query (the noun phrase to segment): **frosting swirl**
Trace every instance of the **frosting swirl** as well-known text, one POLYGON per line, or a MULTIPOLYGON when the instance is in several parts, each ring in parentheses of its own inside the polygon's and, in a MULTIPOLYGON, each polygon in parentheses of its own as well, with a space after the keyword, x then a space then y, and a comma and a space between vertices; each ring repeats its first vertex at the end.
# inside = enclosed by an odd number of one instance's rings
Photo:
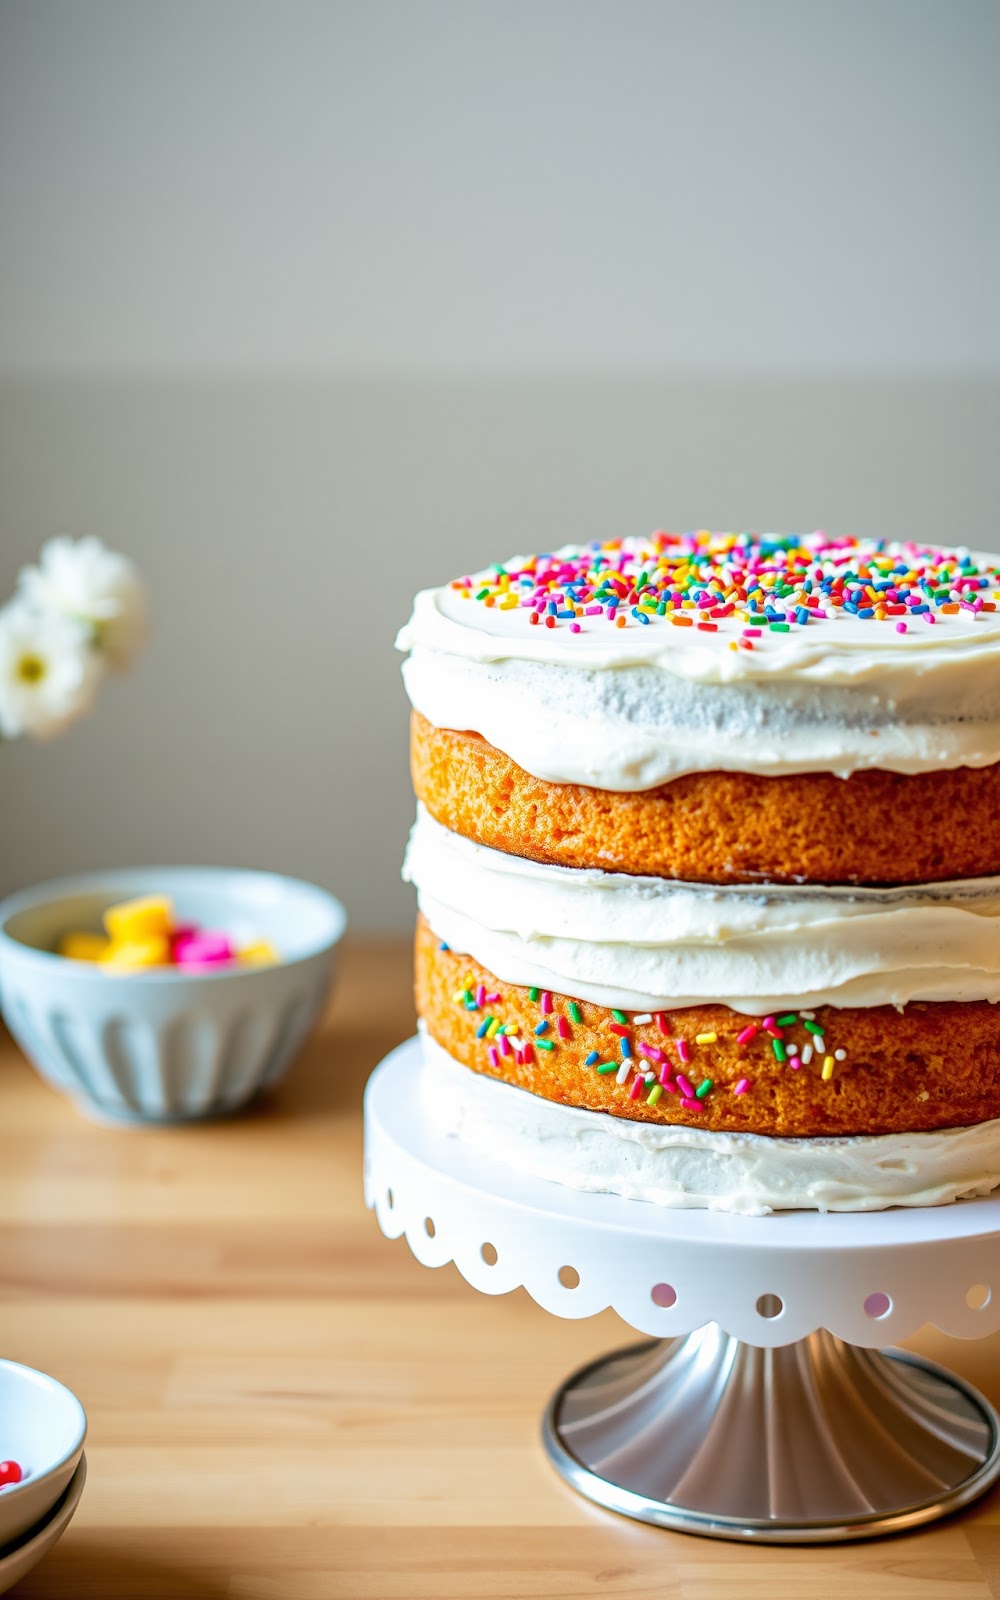
POLYGON ((438 936, 507 982, 550 989, 628 1011, 652 1011, 720 1001, 750 1015, 828 1005, 840 1007, 902 1006, 913 1000, 1000 1001, 1000 877, 894 889, 820 888, 813 886, 711 886, 546 865, 488 849, 442 827, 420 808, 410 839, 402 875, 417 887, 419 907, 438 936))

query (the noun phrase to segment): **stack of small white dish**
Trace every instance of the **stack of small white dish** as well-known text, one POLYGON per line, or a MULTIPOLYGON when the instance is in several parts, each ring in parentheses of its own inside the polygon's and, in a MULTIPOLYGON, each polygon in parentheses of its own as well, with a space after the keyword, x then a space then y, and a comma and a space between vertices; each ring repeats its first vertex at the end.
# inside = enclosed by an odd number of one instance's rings
POLYGON ((87 1427, 86 1415, 79 1401, 67 1388, 45 1374, 11 1361, 0 1360, 0 1455, 18 1462, 25 1474, 20 1482, 0 1489, 0 1593, 5 1593, 26 1575, 58 1541, 72 1517, 83 1492, 87 1468, 83 1448, 87 1427))

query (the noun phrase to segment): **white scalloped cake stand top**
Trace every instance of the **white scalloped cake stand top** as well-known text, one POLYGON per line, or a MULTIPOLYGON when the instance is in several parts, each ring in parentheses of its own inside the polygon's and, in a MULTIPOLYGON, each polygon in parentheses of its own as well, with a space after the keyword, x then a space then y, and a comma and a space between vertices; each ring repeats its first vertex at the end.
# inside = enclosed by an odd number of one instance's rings
POLYGON ((783 1346, 823 1327, 856 1346, 882 1346, 906 1337, 928 1321, 952 1337, 977 1338, 1000 1330, 1000 1196, 959 1202, 947 1206, 855 1214, 781 1213, 763 1217, 663 1208, 611 1195, 587 1194, 510 1171, 435 1130, 421 1106, 419 1079, 424 1055, 416 1037, 394 1050, 372 1074, 365 1097, 365 1191, 383 1232, 392 1239, 404 1234, 414 1255, 428 1267, 454 1262, 467 1281, 483 1293, 504 1293, 523 1285, 544 1310, 575 1319, 612 1307, 637 1330, 655 1337, 682 1335, 713 1321, 737 1338, 758 1346, 783 1346))

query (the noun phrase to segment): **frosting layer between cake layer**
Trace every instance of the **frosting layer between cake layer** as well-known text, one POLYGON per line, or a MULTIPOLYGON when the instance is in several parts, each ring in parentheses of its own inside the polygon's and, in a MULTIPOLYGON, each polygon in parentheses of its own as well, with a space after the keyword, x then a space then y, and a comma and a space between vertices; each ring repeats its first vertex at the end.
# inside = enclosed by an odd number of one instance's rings
POLYGON ((753 1015, 826 1005, 843 1007, 902 1006, 913 1000, 1000 1001, 1000 877, 895 889, 820 888, 815 886, 711 886, 542 864, 486 848, 444 828, 420 808, 405 857, 404 876, 417 887, 420 908, 439 938, 510 983, 571 993, 600 1005, 642 1012, 686 1007, 722 999, 734 1010, 753 1015))
POLYGON ((632 1122, 603 1113, 558 1105, 513 1086, 470 1072, 425 1035, 421 1090, 436 1126, 506 1167, 589 1192, 614 1193, 668 1207, 699 1208, 757 1215, 777 1210, 866 1211, 894 1206, 940 1205, 966 1196, 987 1194, 1000 1185, 1000 1121, 932 1132, 837 1138, 784 1138, 706 1131, 696 1127, 632 1122))
POLYGON ((583 555, 572 545, 548 558, 520 557, 464 583, 422 592, 396 643, 410 654, 403 673, 412 704, 435 726, 476 731, 537 778, 628 792, 646 790, 689 772, 723 770, 765 774, 822 771, 842 775, 876 767, 904 774, 994 763, 1000 751, 1000 618, 995 557, 963 560, 909 545, 830 541, 811 535, 797 548, 727 545, 735 536, 707 536, 673 542, 628 540, 583 555), (588 583, 558 577, 561 571, 588 572, 588 583), (775 611, 766 596, 792 592, 775 611))

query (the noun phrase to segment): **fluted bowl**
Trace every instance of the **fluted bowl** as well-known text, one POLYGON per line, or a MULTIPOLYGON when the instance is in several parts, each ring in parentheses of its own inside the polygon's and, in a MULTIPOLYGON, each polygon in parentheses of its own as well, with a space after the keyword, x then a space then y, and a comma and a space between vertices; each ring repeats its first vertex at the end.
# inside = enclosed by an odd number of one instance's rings
POLYGON ((230 1112, 278 1081, 302 1043, 323 1004, 333 975, 335 950, 346 923, 344 909, 334 897, 307 882, 256 871, 187 867, 118 870, 64 879, 20 892, 0 904, 0 1006, 9 1028, 41 1075, 92 1115, 123 1122, 177 1122, 230 1112), (98 929, 106 907, 147 894, 171 896, 178 921, 224 929, 241 944, 267 939, 282 955, 280 964, 199 970, 163 967, 124 974, 55 954, 59 938, 72 929, 98 929))

